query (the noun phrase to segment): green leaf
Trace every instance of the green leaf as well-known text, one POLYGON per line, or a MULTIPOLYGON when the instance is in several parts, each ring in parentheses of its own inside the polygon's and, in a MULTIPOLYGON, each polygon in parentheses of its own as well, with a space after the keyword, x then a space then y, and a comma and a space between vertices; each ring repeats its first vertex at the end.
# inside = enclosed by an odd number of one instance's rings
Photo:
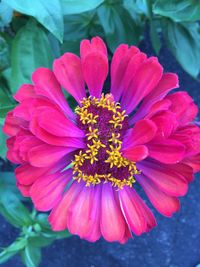
POLYGON ((0 37, 0 71, 1 71, 8 67, 10 62, 9 57, 9 47, 5 39, 1 36, 0 37))
POLYGON ((0 149, 1 147, 0 152, 0 157, 4 159, 5 161, 6 157, 7 148, 6 145, 6 139, 7 139, 5 135, 2 131, 2 126, 0 126, 0 149))
POLYGON ((25 248, 22 252, 21 254, 22 260, 27 267, 37 267, 39 264, 41 260, 41 249, 37 247, 32 246, 30 243, 28 243, 25 248))
POLYGON ((13 11, 11 7, 5 3, 3 2, 1 2, 0 5, 0 28, 2 28, 9 24, 11 22, 12 18, 13 11))
POLYGON ((124 0, 123 3, 124 1, 124 6, 129 10, 130 8, 133 12, 134 10, 134 13, 143 14, 147 16, 148 16, 148 5, 147 5, 150 0, 124 0))
POLYGON ((161 43, 158 32, 157 26, 155 21, 153 20, 151 20, 150 23, 150 37, 153 48, 158 56, 159 53, 161 48, 161 43))
POLYGON ((103 28, 106 35, 106 40, 110 49, 113 52, 119 44, 124 43, 131 45, 135 44, 136 45, 138 44, 140 36, 140 29, 130 15, 126 9, 119 5, 103 5, 98 8, 98 15, 103 28))
POLYGON ((163 28, 164 36, 167 42, 169 47, 179 63, 180 63, 184 70, 189 73, 192 77, 196 78, 198 76, 200 69, 200 27, 198 23, 173 23, 175 22, 169 20, 165 20, 162 26, 163 28))
POLYGON ((31 79, 31 75, 33 71, 37 68, 41 66, 46 67, 51 67, 53 59, 52 51, 47 37, 42 28, 38 26, 34 20, 30 20, 17 34, 13 42, 12 49, 11 58, 12 74, 11 87, 13 94, 17 90, 20 85, 24 83, 30 83, 31 79))
POLYGON ((77 14, 85 12, 96 8, 105 1, 103 0, 80 0, 61 0, 62 10, 64 15, 77 14))
POLYGON ((28 226, 32 224, 34 222, 33 221, 28 210, 22 203, 20 199, 16 193, 16 189, 13 189, 13 184, 15 180, 14 175, 14 173, 8 172, 0 172, 0 212, 9 222, 10 223, 16 227, 28 226))
POLYGON ((6 87, 5 86, 3 83, 4 81, 0 79, 0 118, 3 118, 4 119, 8 111, 14 108, 15 106, 14 102, 11 97, 8 91, 6 91, 6 87))
POLYGON ((157 0, 153 7, 153 11, 155 14, 163 16, 168 17, 177 22, 186 21, 196 21, 200 19, 200 1, 194 0, 169 0, 165 1, 161 0, 157 0))
POLYGON ((29 240, 30 244, 35 247, 44 247, 49 245, 54 241, 54 237, 50 238, 48 236, 48 238, 44 236, 41 234, 40 236, 30 237, 29 240))
POLYGON ((26 241, 27 243, 26 239, 22 238, 19 238, 9 246, 8 247, 3 249, 3 250, 0 254, 0 264, 1 264, 7 261, 8 260, 21 250, 26 246, 26 241))
POLYGON ((39 0, 30 1, 18 0, 3 0, 3 2, 7 4, 17 11, 24 14, 35 17, 41 24, 53 34, 62 42, 63 38, 63 32, 64 28, 63 25, 63 19, 62 12, 59 0, 54 0, 50 2, 49 1, 39 0))

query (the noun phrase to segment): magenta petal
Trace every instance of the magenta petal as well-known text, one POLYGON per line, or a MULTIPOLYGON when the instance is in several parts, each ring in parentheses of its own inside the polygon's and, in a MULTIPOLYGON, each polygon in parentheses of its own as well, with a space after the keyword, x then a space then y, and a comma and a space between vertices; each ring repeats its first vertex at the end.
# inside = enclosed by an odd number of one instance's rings
POLYGON ((178 198, 170 196, 169 196, 160 190, 159 189, 153 182, 142 174, 139 175, 138 174, 136 178, 143 188, 149 199, 153 205, 158 211, 159 212, 165 216, 170 217, 176 212, 180 209, 180 203, 178 199, 178 198))
POLYGON ((152 121, 148 119, 144 119, 137 122, 132 129, 129 130, 125 137, 123 141, 123 145, 124 149, 137 145, 142 145, 147 143, 151 140, 152 140, 156 133, 157 129, 156 124, 152 121))
POLYGON ((100 238, 99 222, 100 216, 99 217, 100 211, 100 205, 99 207, 101 195, 100 194, 100 189, 99 185, 98 188, 92 187, 88 187, 84 186, 82 190, 74 202, 70 205, 68 213, 67 225, 70 232, 73 234, 79 235, 82 238, 88 239, 88 238, 93 240, 94 241, 100 238))
MULTIPOLYGON (((138 48, 134 46, 129 47, 128 49, 128 45, 121 44, 116 50, 113 56, 111 64, 111 92, 114 96, 116 102, 117 101, 119 100, 123 91, 124 89, 125 91, 124 84, 126 82, 125 75, 127 68, 131 69, 133 70, 132 66, 131 68, 129 66, 129 62, 133 59, 135 59, 134 55, 141 54, 138 48)), ((132 72, 129 78, 127 79, 132 79, 134 75, 134 72, 132 72)), ((136 70, 137 66, 140 67, 138 66, 140 65, 135 62, 135 66, 134 70, 136 70)))
POLYGON ((32 80, 35 86, 34 88, 35 92, 39 95, 45 96, 46 97, 58 105, 66 114, 72 118, 74 118, 74 114, 73 113, 69 107, 66 101, 60 85, 56 79, 55 75, 54 74, 50 69, 41 67, 36 70, 32 75, 32 80))
POLYGON ((119 190, 119 195, 120 201, 125 218, 127 223, 131 229, 136 235, 140 235, 144 232, 146 231, 146 222, 145 218, 142 213, 141 214, 140 208, 137 203, 137 201, 134 196, 134 191, 129 189, 130 188, 124 188, 121 190, 119 190))
POLYGON ((148 152, 148 148, 144 145, 137 145, 139 146, 129 147, 123 150, 122 151, 124 157, 132 161, 137 162, 143 160, 147 157, 149 153, 148 152))
POLYGON ((23 84, 18 90, 14 96, 14 99, 19 102, 21 102, 26 99, 35 98, 36 96, 36 94, 34 90, 34 86, 30 84, 23 84))
POLYGON ((107 58, 107 49, 105 44, 101 38, 97 36, 97 37, 92 38, 91 42, 91 44, 89 40, 83 40, 80 45, 80 51, 81 59, 85 59, 85 58, 89 53, 94 52, 100 52, 106 56, 107 58))
POLYGON ((44 175, 35 181, 31 188, 30 193, 32 200, 36 209, 42 211, 46 211, 50 210, 56 205, 57 205, 62 198, 62 195, 67 184, 72 178, 72 171, 71 169, 61 173, 59 172, 58 172, 54 174, 44 175))
POLYGON ((37 180, 37 178, 44 174, 44 173, 48 171, 48 168, 40 168, 34 167, 29 164, 25 164, 16 168, 15 173, 17 180, 20 184, 25 185, 30 185, 37 180))
POLYGON ((182 196, 186 194, 188 189, 188 183, 182 176, 178 174, 174 171, 169 168, 168 169, 168 165, 159 164, 158 162, 143 161, 142 163, 138 163, 137 166, 147 178, 148 178, 157 185, 160 189, 161 190, 167 194, 173 196, 182 196))
POLYGON ((48 132, 56 136, 65 137, 84 137, 84 132, 77 127, 72 121, 63 114, 60 112, 56 110, 46 108, 46 111, 42 112, 40 116, 38 116, 38 123, 40 127, 41 127, 48 132))
POLYGON ((176 74, 172 73, 164 73, 161 79, 158 84, 147 97, 145 97, 143 102, 139 108, 134 116, 134 120, 138 120, 144 117, 148 112, 153 104, 154 104, 158 101, 162 100, 171 90, 178 87, 179 85, 178 81, 178 77, 176 74))
POLYGON ((108 73, 108 61, 107 57, 103 54, 99 52, 90 52, 82 61, 82 66, 84 78, 86 82, 91 96, 100 97, 102 91, 103 85, 108 73))
POLYGON ((56 77, 60 83, 65 89, 69 94, 70 94, 79 102, 86 96, 85 89, 84 81, 82 72, 81 61, 79 57, 74 54, 70 53, 65 53, 64 55, 54 61, 53 68, 54 74, 55 72, 56 77))
POLYGON ((51 165, 55 163, 60 160, 63 156, 74 150, 75 150, 75 148, 67 147, 60 147, 52 146, 47 144, 43 144, 35 147, 31 149, 30 150, 28 154, 29 160, 31 165, 37 167, 46 167, 51 165))
POLYGON ((160 140, 149 143, 147 145, 149 152, 149 156, 161 162, 168 164, 174 164, 180 162, 183 158, 185 154, 185 147, 181 143, 171 139, 167 139, 165 140, 160 140))
POLYGON ((74 182, 69 188, 66 192, 61 200, 58 204, 58 205, 54 207, 49 216, 48 219, 51 226, 54 231, 61 231, 67 229, 67 220, 69 207, 73 202, 79 194, 85 185, 82 183, 80 183, 74 182))
POLYGON ((163 70, 162 66, 158 63, 157 59, 153 58, 149 58, 142 64, 136 72, 134 78, 129 86, 125 91, 122 97, 121 104, 122 108, 126 110, 128 114, 139 104, 141 100, 151 92, 157 85, 160 80, 162 76, 163 70))
POLYGON ((24 197, 30 197, 29 190, 30 192, 30 186, 22 185, 18 182, 17 181, 17 185, 16 183, 17 187, 21 193, 24 197))
POLYGON ((101 208, 101 214, 100 225, 102 234, 105 239, 110 242, 117 241, 119 241, 123 239, 125 231, 125 227, 126 223, 125 222, 118 202, 117 202, 115 189, 113 189, 112 185, 108 183, 102 185, 102 189, 101 208))

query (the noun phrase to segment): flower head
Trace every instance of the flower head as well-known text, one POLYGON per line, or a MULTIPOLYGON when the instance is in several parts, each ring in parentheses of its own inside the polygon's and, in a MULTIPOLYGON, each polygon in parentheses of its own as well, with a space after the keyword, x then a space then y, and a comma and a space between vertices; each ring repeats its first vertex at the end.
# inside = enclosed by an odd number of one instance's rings
POLYGON ((171 90, 178 87, 178 79, 176 74, 164 72, 156 57, 149 58, 136 47, 122 44, 116 49, 111 64, 111 82, 110 93, 103 92, 103 86, 108 74, 108 65, 107 50, 104 42, 98 37, 94 37, 90 43, 87 39, 82 41, 80 50, 81 58, 71 53, 67 53, 54 61, 53 71, 46 68, 39 68, 32 75, 33 84, 23 84, 14 97, 20 104, 7 114, 3 132, 10 136, 7 141, 8 150, 7 155, 8 159, 21 166, 16 167, 17 186, 24 196, 31 197, 36 208, 41 211, 50 211, 49 222, 55 231, 63 230, 67 228, 72 234, 76 234, 85 239, 94 242, 102 236, 108 241, 117 241, 123 243, 134 234, 139 235, 152 229, 156 224, 154 215, 135 190, 137 183, 141 185, 154 207, 162 214, 169 217, 175 212, 179 210, 179 197, 185 195, 188 187, 188 183, 192 181, 194 173, 200 170, 200 129, 194 122, 198 109, 189 95, 185 92, 170 93, 171 90), (67 102, 62 91, 62 86, 78 103, 73 113, 67 102), (65 168, 70 164, 70 168, 65 168))

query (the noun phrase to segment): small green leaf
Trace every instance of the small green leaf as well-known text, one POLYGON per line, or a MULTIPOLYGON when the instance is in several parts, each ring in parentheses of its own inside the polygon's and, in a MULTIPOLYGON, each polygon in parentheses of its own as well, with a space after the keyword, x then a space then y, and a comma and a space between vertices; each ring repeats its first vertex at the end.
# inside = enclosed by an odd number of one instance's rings
POLYGON ((21 13, 31 16, 35 17, 41 24, 53 34, 62 42, 63 38, 63 29, 64 31, 63 23, 63 19, 62 12, 59 0, 54 0, 50 2, 49 1, 37 0, 32 1, 16 0, 3 0, 3 2, 7 4, 15 10, 21 13))
POLYGON ((3 2, 1 2, 0 5, 0 28, 2 28, 9 24, 11 22, 12 18, 13 10, 10 6, 3 2))
POLYGON ((62 10, 64 15, 77 14, 85 12, 96 8, 105 1, 103 0, 80 0, 61 0, 62 10))
POLYGON ((22 260, 27 267, 37 267, 39 264, 41 260, 41 249, 37 247, 32 246, 29 242, 28 243, 25 248, 22 252, 21 254, 22 260))
POLYGON ((22 203, 20 199, 16 193, 16 184, 14 189, 13 184, 15 180, 14 175, 13 173, 9 172, 0 172, 0 212, 9 222, 10 223, 16 227, 28 226, 32 224, 33 223, 32 219, 28 210, 22 203), (13 179, 12 183, 11 179, 13 179))
POLYGON ((2 131, 2 126, 0 126, 0 149, 1 147, 0 152, 0 157, 4 159, 5 161, 7 148, 6 145, 6 139, 7 139, 5 135, 2 131))
POLYGON ((9 246, 8 247, 3 249, 3 250, 0 254, 0 264, 4 263, 5 262, 15 255, 17 253, 23 249, 26 245, 27 240, 23 238, 19 238, 9 246))
POLYGON ((39 236, 31 237, 29 238, 29 242, 32 246, 37 247, 44 247, 49 245, 54 241, 54 237, 50 238, 48 238, 42 235, 42 234, 39 236))
POLYGON ((167 41, 169 47, 179 63, 180 63, 184 70, 189 73, 192 77, 196 78, 198 76, 200 69, 200 27, 198 23, 173 23, 175 22, 169 20, 165 20, 162 26, 163 28, 164 36, 167 41))
POLYGON ((136 44, 137 45, 139 41, 140 37, 140 29, 133 19, 132 18, 126 9, 119 5, 110 5, 106 4, 108 5, 103 5, 98 8, 98 13, 100 21, 103 27, 104 31, 106 35, 106 40, 110 49, 111 49, 112 53, 120 43, 126 43, 130 45, 136 44))
POLYGON ((157 0, 153 7, 153 11, 155 14, 163 16, 168 17, 177 22, 186 21, 196 21, 200 19, 200 1, 194 0, 169 0, 165 1, 161 0, 157 0))
POLYGON ((1 71, 5 69, 9 66, 10 62, 9 57, 9 47, 5 39, 1 36, 0 37, 0 71, 1 71))
POLYGON ((37 24, 34 20, 30 20, 17 34, 13 42, 12 49, 11 58, 12 74, 11 87, 13 94, 18 89, 21 84, 26 83, 30 83, 31 79, 31 75, 33 71, 37 68, 41 66, 46 67, 52 67, 53 56, 49 41, 44 31, 37 24))
POLYGON ((161 42, 159 36, 156 23, 154 20, 151 20, 150 23, 150 37, 152 45, 157 55, 159 54, 161 46, 161 42))

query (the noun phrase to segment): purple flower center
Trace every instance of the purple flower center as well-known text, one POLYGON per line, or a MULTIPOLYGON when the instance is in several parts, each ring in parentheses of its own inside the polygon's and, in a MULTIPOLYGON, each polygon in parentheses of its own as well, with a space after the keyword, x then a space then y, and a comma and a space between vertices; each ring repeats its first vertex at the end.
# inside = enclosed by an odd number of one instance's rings
POLYGON ((128 121, 128 117, 125 112, 121 109, 120 104, 113 101, 113 98, 111 94, 104 96, 103 94, 100 99, 94 97, 84 98, 81 103, 82 104, 75 109, 77 116, 77 124, 85 133, 85 138, 86 148, 80 150, 78 154, 74 158, 73 164, 74 174, 73 178, 79 181, 83 180, 86 182, 86 186, 98 184, 102 182, 111 182, 113 186, 121 188, 125 185, 131 186, 135 182, 133 175, 138 173, 135 164, 122 156, 121 149, 123 138, 129 126, 128 121))

